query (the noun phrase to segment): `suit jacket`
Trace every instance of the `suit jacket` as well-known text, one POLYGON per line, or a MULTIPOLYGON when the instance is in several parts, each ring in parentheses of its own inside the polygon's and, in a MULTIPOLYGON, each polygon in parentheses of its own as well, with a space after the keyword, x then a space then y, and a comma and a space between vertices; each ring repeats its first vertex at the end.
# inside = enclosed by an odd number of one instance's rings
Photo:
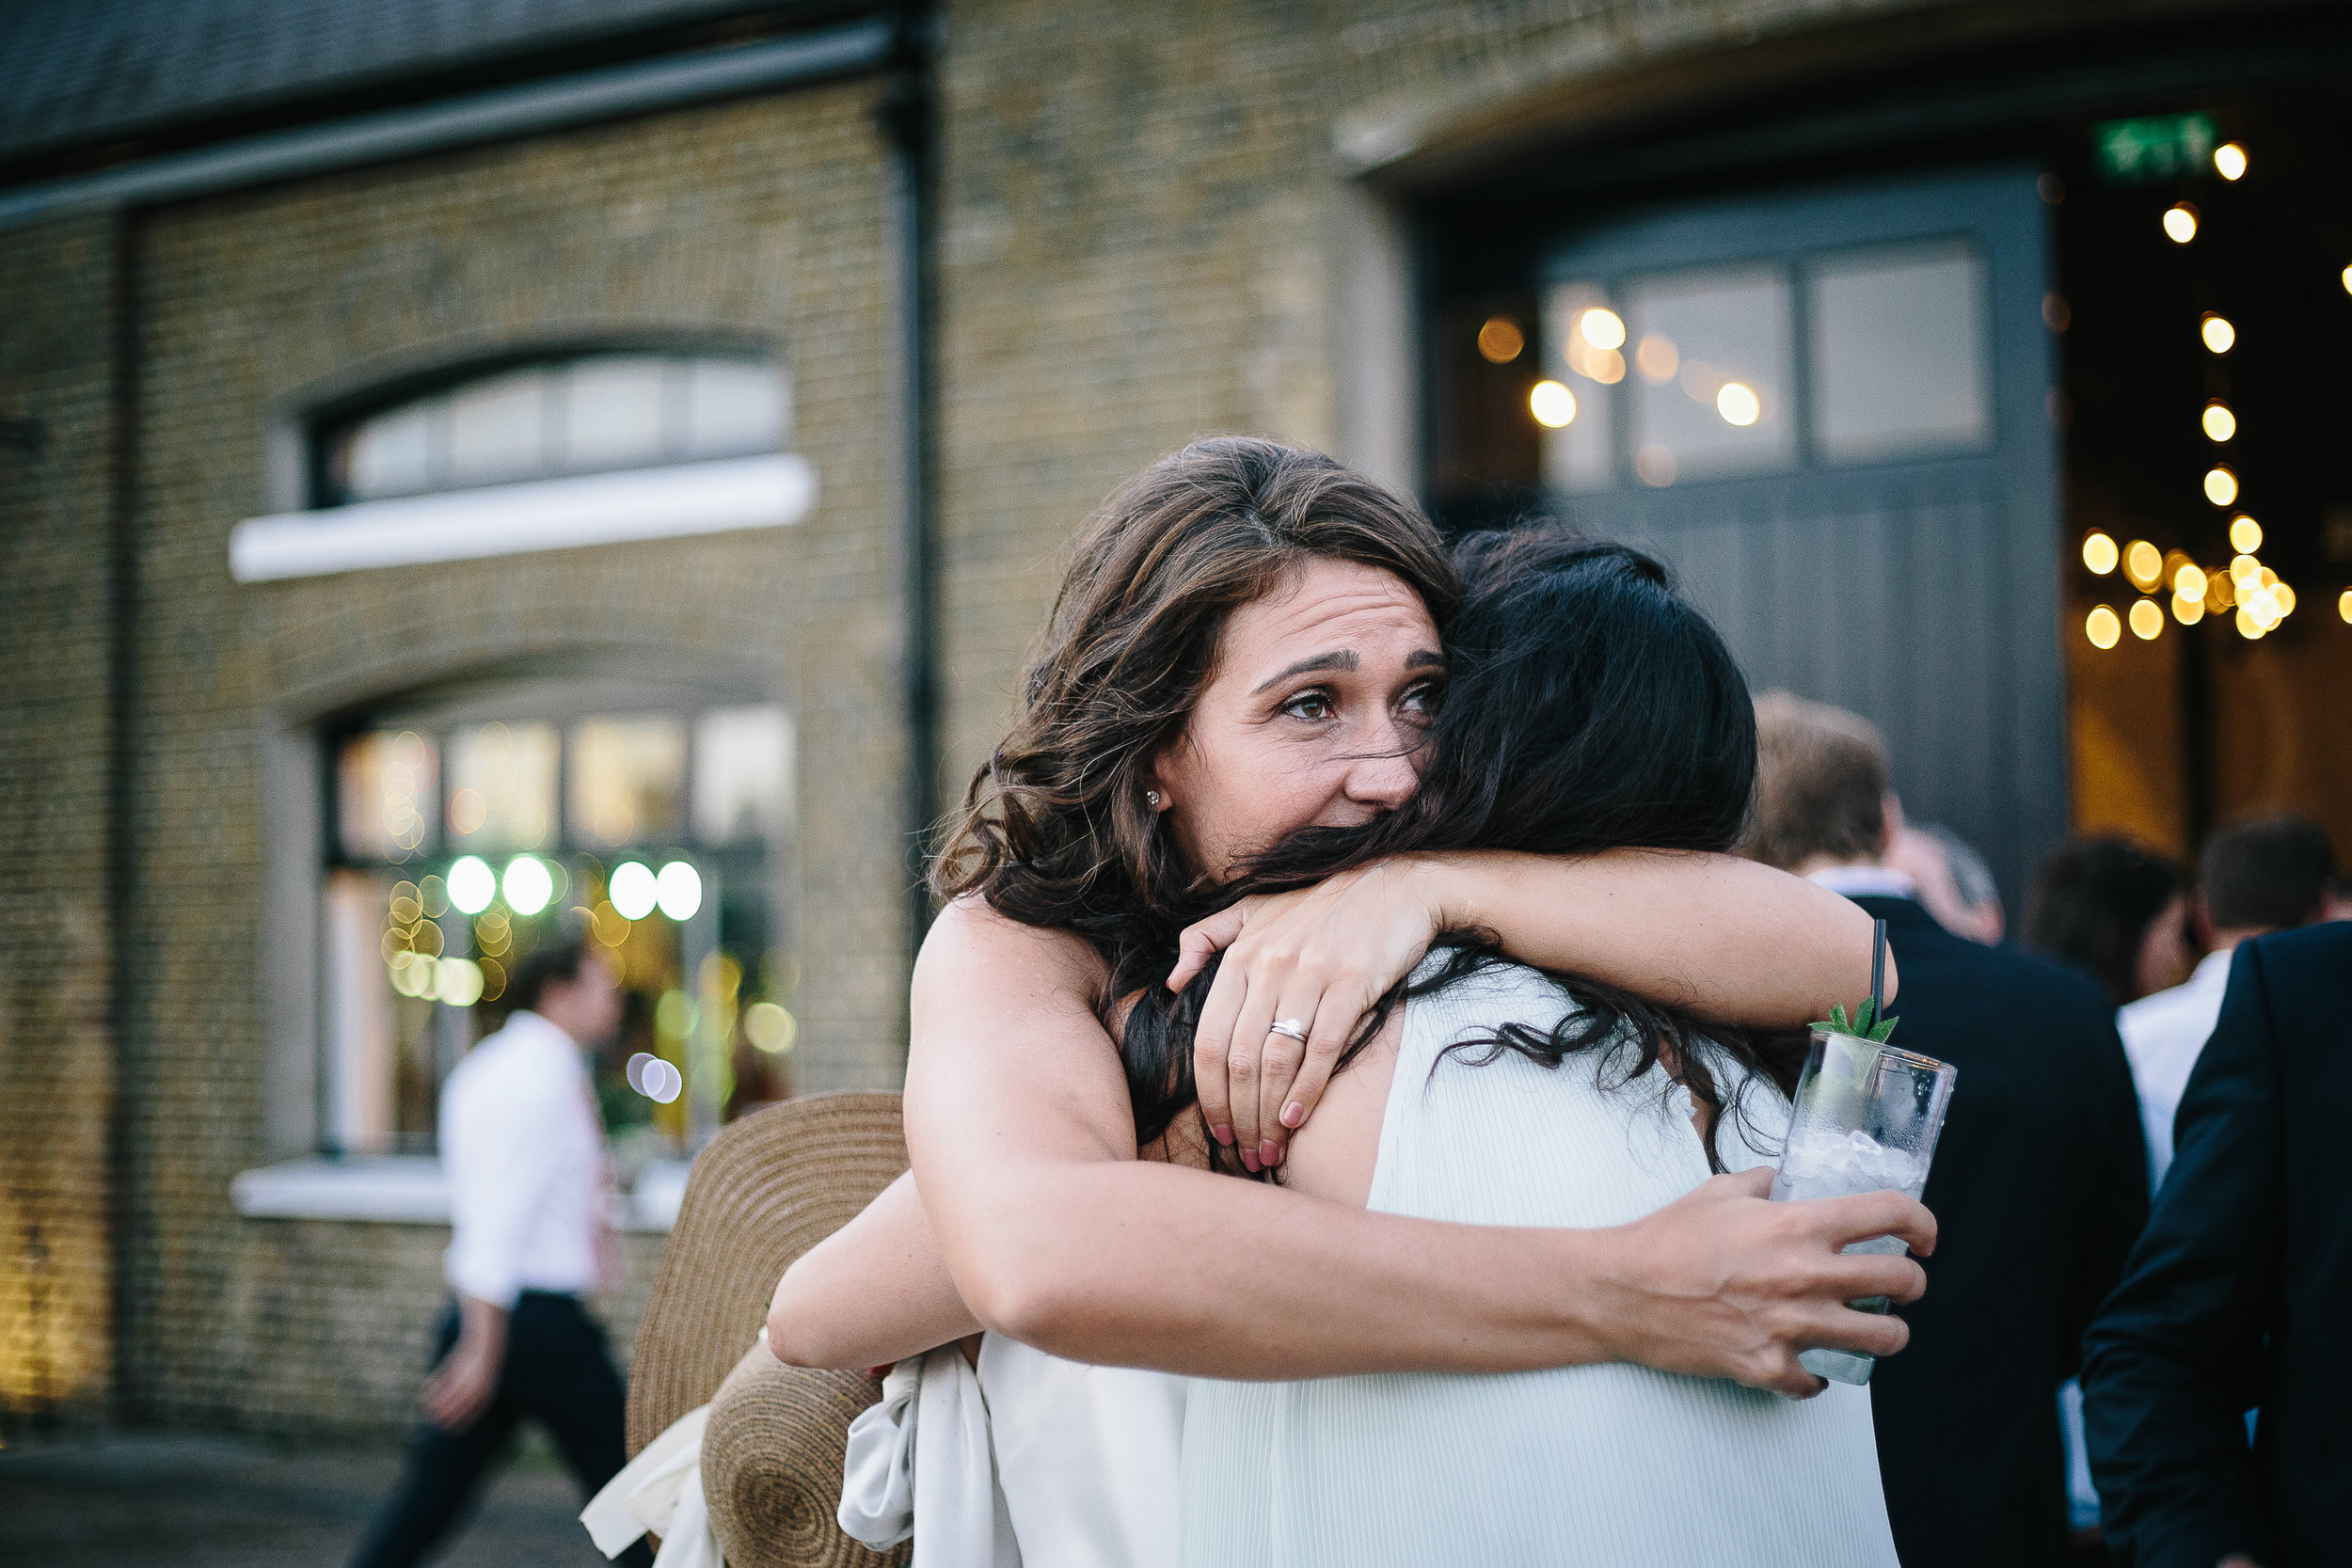
POLYGON ((2249 1551, 2267 1568, 2352 1562, 2352 922, 2265 936, 2237 948, 2217 1024, 2187 1083, 2174 1125, 2176 1153, 2146 1231, 2088 1338, 2084 1378, 2088 1441, 2110 1546, 2125 1568, 2212 1568, 2227 1552, 2249 1551), (2261 1407, 2250 1452, 2242 1412, 2261 1407))
POLYGON ((2058 1386, 2076 1372, 2082 1331, 2117 1278, 2147 1212, 2145 1149, 2132 1081, 2108 999, 2091 978, 2037 955, 1979 944, 1948 933, 1912 899, 1864 895, 1855 901, 1886 922, 1900 977, 1894 1044, 1954 1064, 1960 1072, 1924 1196, 1940 1227, 1925 1298, 1901 1311, 1913 1329, 1909 1347, 1877 1367, 1871 1389, 1882 1472, 1896 1541, 1904 1568, 2063 1563, 2070 1560, 2063 1452, 2056 1404, 2058 1386))

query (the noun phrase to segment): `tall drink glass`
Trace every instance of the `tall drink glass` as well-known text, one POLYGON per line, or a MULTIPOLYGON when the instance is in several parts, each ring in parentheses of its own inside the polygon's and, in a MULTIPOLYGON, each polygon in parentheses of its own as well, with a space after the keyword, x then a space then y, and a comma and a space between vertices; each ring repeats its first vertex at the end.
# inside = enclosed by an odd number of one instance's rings
MULTIPOLYGON (((1839 1196, 1892 1189, 1916 1199, 1923 1190, 1957 1074, 1956 1067, 1858 1036, 1818 1029, 1813 1032, 1807 1061, 1797 1086, 1788 1141, 1772 1190, 1772 1200, 1839 1196)), ((1826 1379, 1858 1386, 1869 1382, 1876 1357, 1818 1348, 1800 1353, 1801 1365, 1826 1379)), ((1851 1243, 1846 1253, 1900 1254, 1906 1246, 1899 1238, 1888 1235, 1851 1243)), ((1891 1305, 1886 1297, 1850 1302, 1858 1310, 1884 1313, 1891 1305)))

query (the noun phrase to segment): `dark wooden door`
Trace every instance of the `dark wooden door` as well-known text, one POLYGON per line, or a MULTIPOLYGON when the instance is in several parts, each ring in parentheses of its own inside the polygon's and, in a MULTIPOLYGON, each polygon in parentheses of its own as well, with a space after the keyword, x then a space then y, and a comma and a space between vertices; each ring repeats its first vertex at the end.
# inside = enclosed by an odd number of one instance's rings
POLYGON ((1574 231, 1544 265, 1544 369, 1568 394, 1546 393, 1545 476, 1561 510, 1596 532, 1641 544, 1667 559, 1730 642, 1756 690, 1783 688, 1863 713, 1886 734, 1899 791, 1913 820, 1944 823, 1984 851, 2017 922, 2033 863, 2065 831, 2065 751, 2056 607, 2058 516, 2045 215, 2032 168, 2004 167, 1624 214, 1574 231))

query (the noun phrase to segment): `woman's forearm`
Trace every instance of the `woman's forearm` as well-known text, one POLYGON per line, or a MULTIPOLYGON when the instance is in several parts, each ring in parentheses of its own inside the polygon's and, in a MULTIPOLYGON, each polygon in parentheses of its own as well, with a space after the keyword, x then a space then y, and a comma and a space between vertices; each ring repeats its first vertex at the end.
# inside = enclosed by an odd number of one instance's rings
POLYGON ((811 1249, 787 1269, 772 1299, 768 1322, 770 1350, 787 1365, 860 1370, 888 1364, 971 1334, 980 1326, 957 1291, 911 1176, 903 1174, 847 1226, 811 1249))
MULTIPOLYGON (((1626 848, 1572 860, 1502 852, 1473 852, 1427 858, 1422 867, 1440 925, 1490 928, 1512 956, 1538 967, 1580 973, 1659 1000, 1674 1001, 1716 1020, 1769 1028, 1793 1027, 1824 1016, 1831 1002, 1854 1003, 1868 994, 1873 921, 1856 903, 1801 879, 1736 856, 1626 848)), ((1892 998, 1896 978, 1890 955, 1885 990, 1892 998)))

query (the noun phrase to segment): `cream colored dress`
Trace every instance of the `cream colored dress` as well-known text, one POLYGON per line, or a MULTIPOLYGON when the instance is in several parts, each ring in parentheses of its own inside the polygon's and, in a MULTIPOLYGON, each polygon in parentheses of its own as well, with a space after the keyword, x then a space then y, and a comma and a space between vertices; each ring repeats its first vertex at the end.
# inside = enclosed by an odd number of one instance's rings
MULTIPOLYGON (((1621 1568, 1897 1568, 1874 1447, 1868 1389, 1841 1386, 1803 1403, 1731 1384, 1613 1364, 1503 1375, 1389 1374, 1277 1384, 1194 1381, 1184 1432, 1182 1560, 1186 1568, 1425 1568, 1443 1563, 1554 1564, 1621 1568)), ((1564 1014, 1565 999, 1538 974, 1507 965, 1410 1005, 1382 1128, 1369 1209, 1447 1221, 1528 1227, 1608 1227, 1634 1220, 1684 1195, 1710 1175, 1685 1092, 1660 1069, 1613 1087, 1589 1054, 1551 1070, 1512 1053, 1477 1067, 1439 1052, 1512 1021, 1545 1027, 1564 1014)), ((1750 1118, 1773 1145, 1785 1132, 1788 1103, 1767 1082, 1749 1087, 1750 1118)), ((1733 1169, 1771 1163, 1726 1120, 1718 1147, 1733 1169)))

